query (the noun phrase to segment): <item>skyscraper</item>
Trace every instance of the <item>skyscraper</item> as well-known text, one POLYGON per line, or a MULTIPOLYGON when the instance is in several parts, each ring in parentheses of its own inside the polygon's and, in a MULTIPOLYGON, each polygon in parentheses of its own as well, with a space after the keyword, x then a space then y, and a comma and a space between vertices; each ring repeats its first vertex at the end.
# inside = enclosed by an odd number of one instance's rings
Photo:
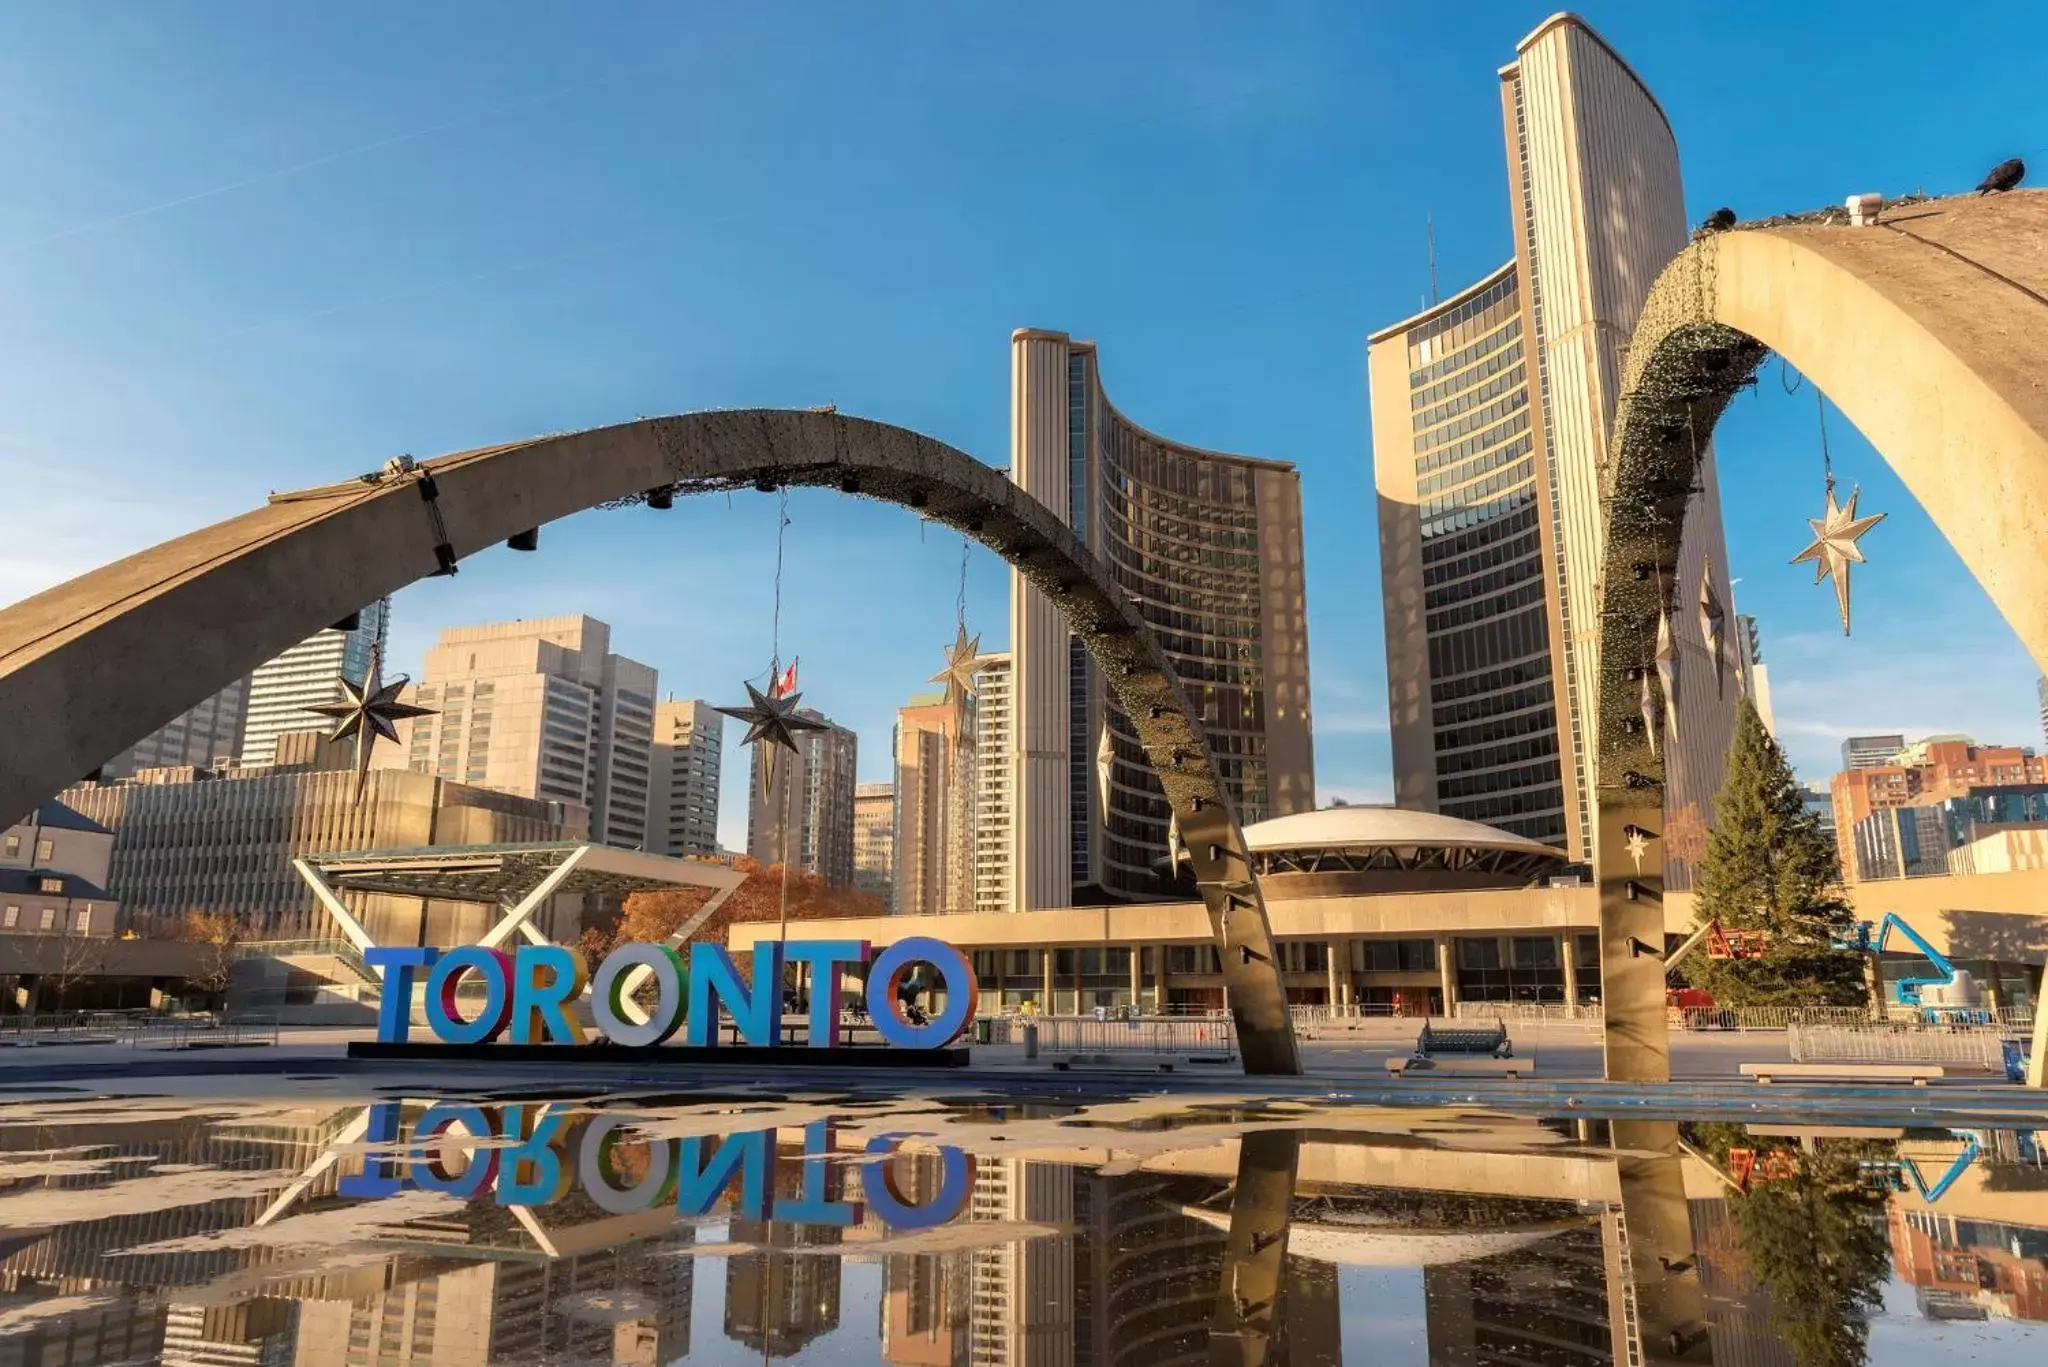
POLYGON ((972 904, 974 859, 975 713, 972 700, 958 708, 940 692, 915 696, 899 712, 894 738, 895 766, 894 912, 909 915, 927 915, 967 909, 972 904))
POLYGON ((764 795, 761 771, 762 745, 753 746, 749 790, 748 853, 764 866, 784 863, 817 875, 834 888, 854 885, 854 799, 857 764, 857 735, 810 708, 800 708, 797 715, 823 724, 824 730, 798 732, 799 753, 777 750, 772 783, 764 795))
MULTIPOLYGON (((1620 56, 1576 16, 1557 15, 1531 33, 1500 72, 1515 256, 1472 286, 1371 337, 1369 351, 1397 803, 1501 826, 1591 859, 1601 539, 1600 477, 1619 393, 1624 351, 1652 282, 1688 239, 1675 139, 1660 106, 1620 56)), ((1732 607, 1712 451, 1702 436, 1702 473, 1677 565, 1643 569, 1667 577, 1671 634, 1680 658, 1676 737, 1669 742, 1669 811, 1699 820, 1712 811, 1739 688, 1734 642, 1725 639, 1732 607)), ((1667 860, 1672 887, 1690 886, 1690 869, 1667 860)))
POLYGON ((722 761, 723 716, 703 700, 668 701, 655 705, 650 768, 651 815, 648 850, 676 857, 718 853, 717 832, 722 761))
POLYGON ((1012 911, 1014 845, 1012 732, 1011 657, 1007 651, 981 655, 975 679, 976 763, 974 830, 973 907, 978 912, 1012 911))
POLYGON ((381 599, 362 610, 356 628, 346 631, 327 628, 257 668, 248 680, 245 722, 242 727, 240 760, 248 766, 274 763, 277 737, 288 732, 331 729, 333 722, 307 708, 344 700, 343 679, 359 684, 365 679, 373 648, 382 650, 388 639, 389 599, 381 599))
POLYGON ((1906 748, 1905 736, 1900 733, 1881 735, 1857 736, 1846 738, 1841 745, 1842 766, 1844 771, 1853 771, 1891 766, 1900 751, 1906 748))
POLYGON ((854 834, 855 888, 881 898, 887 911, 894 911, 895 790, 893 783, 864 783, 856 785, 854 803, 854 834))
POLYGON ((403 746, 379 751, 381 762, 506 792, 578 803, 589 809, 592 837, 601 843, 633 849, 648 847, 656 670, 610 651, 610 627, 597 619, 577 615, 443 630, 427 657, 422 679, 404 697, 436 712, 399 726, 403 746))
POLYGON ((240 751, 250 680, 240 678, 102 765, 100 775, 107 780, 130 777, 145 768, 180 767, 216 768, 236 758, 240 751))
MULTIPOLYGON (((1108 400, 1099 377, 1097 348, 1057 332, 1022 329, 1012 339, 1012 480, 1054 512, 1109 566, 1139 612, 1154 628, 1208 737, 1213 760, 1245 824, 1309 809, 1314 805, 1300 487, 1292 464, 1213 452, 1167 440, 1130 423, 1108 400)), ((1159 782, 1100 675, 1044 595, 1013 571, 1011 575, 1013 908, 1027 909, 1158 895, 1157 864, 1166 857, 1169 813, 1159 782)))
POLYGON ((1776 728, 1774 711, 1772 704, 1768 669, 1762 657, 1757 619, 1749 614, 1736 617, 1736 639, 1743 694, 1751 700, 1766 730, 1776 737, 1776 728))

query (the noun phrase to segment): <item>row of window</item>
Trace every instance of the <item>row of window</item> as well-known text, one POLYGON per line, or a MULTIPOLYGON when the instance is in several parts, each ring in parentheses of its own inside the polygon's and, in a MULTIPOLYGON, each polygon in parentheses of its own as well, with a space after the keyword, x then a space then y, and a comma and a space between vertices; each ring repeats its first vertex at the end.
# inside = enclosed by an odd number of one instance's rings
POLYGON ((1512 615, 1431 636, 1427 647, 1431 677, 1438 678, 1492 668, 1542 655, 1547 660, 1548 636, 1545 616, 1540 607, 1526 608, 1512 615))
POLYGON ((1484 748, 1437 756, 1439 774, 1454 774, 1494 769, 1504 765, 1520 764, 1547 756, 1555 756, 1558 751, 1557 737, 1554 731, 1484 748))
POLYGON ((1455 394, 1444 402, 1412 415, 1412 431, 1420 432, 1467 412, 1522 385, 1525 379, 1524 367, 1516 365, 1465 392, 1455 394))
POLYGON ((1515 316, 1511 311, 1516 303, 1515 274, 1511 271, 1485 289, 1419 326, 1410 336, 1410 349, 1414 364, 1427 365, 1446 349, 1464 347, 1469 339, 1493 330, 1507 318, 1515 316))
POLYGON ((1516 702, 1513 707, 1494 707, 1489 705, 1491 697, 1503 690, 1539 684, 1545 689, 1543 700, 1548 700, 1551 681, 1548 662, 1547 658, 1520 661, 1502 668, 1460 678, 1440 678, 1431 685, 1432 704, 1446 704, 1477 697, 1484 706, 1483 710, 1464 715, 1447 715, 1446 709, 1439 706, 1432 717, 1435 724, 1446 725, 1499 711, 1518 710, 1528 702, 1516 702))
POLYGON ((1451 509, 1433 518, 1424 518, 1421 527, 1426 559, 1429 539, 1479 527, 1533 505, 1535 498, 1533 487, 1525 487, 1487 503, 1451 509))
POLYGON ((1440 730, 1434 733, 1436 747, 1439 752, 1489 745, 1523 736, 1555 732, 1555 718, 1553 709, 1546 705, 1509 716, 1472 725, 1440 730))
POLYGON ((1472 506, 1477 502, 1533 481, 1533 459, 1527 456, 1473 483, 1459 488, 1441 497, 1423 500, 1418 507, 1426 528, 1444 513, 1472 506))
POLYGON ((1539 556, 1532 554, 1514 562, 1437 587, 1425 589, 1424 606, 1426 610, 1437 610, 1470 600, 1483 597, 1523 583, 1541 581, 1542 562, 1539 556))
POLYGON ((1482 340, 1495 341, 1506 339, 1509 344, 1486 355, 1474 365, 1426 387, 1413 389, 1411 393, 1411 410, 1419 410, 1477 381, 1482 380, 1519 361, 1523 355, 1519 334, 1519 319, 1515 319, 1515 326, 1482 340))
POLYGON ((1439 780, 1437 787, 1439 799, 1469 798, 1558 785, 1562 781, 1558 763, 1552 760, 1526 765, 1518 768, 1474 774, 1459 778, 1439 780))
POLYGON ((1425 628, 1432 633, 1452 630, 1495 618, 1543 602, 1545 595, 1545 586, 1540 578, 1527 580, 1496 592, 1493 596, 1474 599, 1440 611, 1426 613, 1425 628))
MULTIPOLYGON (((1559 822, 1557 835, 1562 836, 1563 804, 1561 779, 1551 785, 1458 801, 1439 802, 1439 809, 1443 814, 1526 833, 1517 823, 1519 818, 1555 815, 1559 822)), ((1531 836, 1550 840, 1550 836, 1531 836)))
MULTIPOLYGON (((35 843, 35 862, 39 865, 45 864, 54 858, 54 841, 42 838, 35 843)), ((11 860, 19 857, 22 844, 21 836, 9 834, 4 837, 4 847, 0 847, 0 856, 11 860)))
POLYGON ((1423 572, 1426 600, 1432 606, 1437 600, 1429 595, 1429 590, 1457 583, 1471 576, 1495 568, 1535 557, 1540 572, 1540 535, 1533 529, 1511 539, 1486 546, 1472 554, 1430 566, 1423 572))
POLYGON ((1513 440, 1485 451, 1468 460, 1441 469, 1436 473, 1421 478, 1418 482, 1418 496, 1427 496, 1457 487, 1483 474, 1531 453, 1533 448, 1530 436, 1525 430, 1513 440))
MULTIPOLYGON (((94 917, 94 910, 91 903, 73 912, 69 933, 84 935, 90 933, 94 917)), ((42 932, 51 932, 57 929, 60 912, 58 908, 45 906, 40 911, 35 929, 42 932)), ((21 907, 17 904, 8 904, 0 912, 0 927, 9 930, 19 929, 21 921, 21 907)))
POLYGON ((1418 453, 1434 452, 1473 433, 1490 428, 1512 415, 1520 413, 1528 407, 1529 399, 1526 387, 1518 388, 1482 407, 1465 412, 1440 426, 1430 429, 1417 443, 1418 453))
POLYGON ((1442 535, 1423 541, 1422 560, 1425 566, 1442 565, 1476 555, 1488 548, 1509 543, 1537 530, 1536 511, 1532 502, 1519 511, 1491 521, 1475 529, 1454 535, 1442 535))

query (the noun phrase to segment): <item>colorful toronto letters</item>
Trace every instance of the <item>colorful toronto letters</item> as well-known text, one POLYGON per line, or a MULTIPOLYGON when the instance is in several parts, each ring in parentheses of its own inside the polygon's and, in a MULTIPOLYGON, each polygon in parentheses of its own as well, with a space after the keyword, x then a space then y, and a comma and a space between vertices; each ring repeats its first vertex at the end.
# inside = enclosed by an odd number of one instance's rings
POLYGON ((574 1105, 550 1104, 489 1107, 459 1102, 437 1102, 416 1117, 407 1141, 401 1103, 383 1102, 371 1106, 362 1171, 343 1175, 337 1191, 344 1200, 382 1199, 412 1188, 474 1201, 487 1192, 499 1206, 548 1207, 578 1188, 609 1215, 628 1215, 670 1205, 681 1219, 702 1219, 723 1201, 741 1218, 848 1227, 861 1223, 865 1207, 893 1230, 917 1230, 947 1223, 966 1211, 975 1169, 967 1153, 950 1145, 922 1146, 937 1168, 936 1190, 919 1183, 925 1199, 912 1200, 897 1154, 905 1136, 883 1134, 867 1141, 857 1161, 842 1149, 831 1120, 805 1125, 797 1191, 775 1180, 777 1169, 790 1161, 772 1127, 705 1138, 666 1139, 638 1136, 625 1116, 591 1115, 574 1105), (621 1162, 627 1147, 641 1150, 638 1163, 621 1162), (848 1174, 857 1174, 859 1198, 848 1191, 848 1174))
POLYGON ((477 944, 443 951, 430 947, 370 947, 363 958, 384 975, 378 1035, 381 1043, 408 1043, 416 992, 423 998, 425 1021, 436 1039, 446 1044, 583 1044, 587 1036, 571 1004, 589 988, 589 1014, 598 1032, 613 1045, 635 1048, 659 1046, 681 1031, 685 1045, 704 1048, 718 1044, 721 1013, 748 1046, 777 1045, 784 1006, 776 989, 789 963, 809 969, 808 1042, 813 1049, 838 1046, 844 975, 865 976, 867 1008, 874 1030, 891 1047, 941 1049, 959 1038, 975 1016, 979 996, 973 967, 958 949, 930 937, 912 937, 876 950, 863 940, 756 941, 751 975, 743 975, 723 946, 701 943, 688 946, 688 956, 665 944, 634 943, 619 946, 591 974, 580 952, 560 945, 523 945, 515 954, 477 944), (929 982, 943 1002, 928 1018, 916 1020, 906 1002, 906 984, 921 988, 929 982), (633 995, 642 982, 652 983, 654 1000, 643 1021, 633 995), (481 996, 461 994, 459 988, 471 976, 481 983, 481 996))

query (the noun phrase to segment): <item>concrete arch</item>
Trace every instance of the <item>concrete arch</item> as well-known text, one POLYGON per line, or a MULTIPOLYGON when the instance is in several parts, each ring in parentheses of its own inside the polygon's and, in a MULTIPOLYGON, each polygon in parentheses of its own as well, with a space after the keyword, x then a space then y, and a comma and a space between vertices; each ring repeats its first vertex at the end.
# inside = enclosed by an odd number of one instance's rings
POLYGON ((1216 937, 1247 1072, 1293 1074, 1300 1066, 1265 909, 1233 806, 1210 760, 1203 733, 1151 631, 1097 560, 1057 517, 994 470, 946 444, 901 428, 830 413, 740 409, 657 418, 458 453, 339 484, 273 496, 266 506, 111 564, 0 612, 0 740, 0 812, 24 811, 264 660, 369 602, 504 539, 587 508, 645 502, 650 492, 685 493, 785 485, 831 488, 894 502, 961 530, 1002 556, 1045 592, 1103 669, 1158 772, 1190 852, 1216 937))
POLYGON ((1663 945, 1661 846, 1653 843, 1640 869, 1628 849, 1629 829, 1661 835, 1664 770, 1642 720, 1642 665, 1650 660, 1660 611, 1686 611, 1673 570, 1703 446, 1722 412, 1774 350, 1824 393, 1879 450, 1949 540, 2045 672, 2048 667, 2048 405, 2048 191, 1906 203, 1887 210, 1878 226, 1850 228, 1840 210, 1705 236, 1672 261, 1652 288, 1632 339, 1603 487, 1605 539, 1601 596, 1597 862, 1601 888, 1607 1072, 1613 1078, 1662 1081, 1669 1069, 1661 960, 1630 945, 1663 945))

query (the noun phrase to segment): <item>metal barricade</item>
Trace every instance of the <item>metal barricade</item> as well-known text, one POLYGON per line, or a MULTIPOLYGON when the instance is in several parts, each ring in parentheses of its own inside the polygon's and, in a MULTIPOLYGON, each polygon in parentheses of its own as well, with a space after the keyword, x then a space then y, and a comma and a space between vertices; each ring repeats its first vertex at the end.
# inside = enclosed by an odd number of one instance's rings
POLYGON ((1964 1025, 1948 1026, 1866 1020, 1855 1024, 1791 1022, 1787 1029, 1790 1058, 1796 1062, 1899 1064, 1936 1064, 1998 1072, 2004 1068, 2004 1042, 2011 1030, 1999 1025, 1964 1025))

